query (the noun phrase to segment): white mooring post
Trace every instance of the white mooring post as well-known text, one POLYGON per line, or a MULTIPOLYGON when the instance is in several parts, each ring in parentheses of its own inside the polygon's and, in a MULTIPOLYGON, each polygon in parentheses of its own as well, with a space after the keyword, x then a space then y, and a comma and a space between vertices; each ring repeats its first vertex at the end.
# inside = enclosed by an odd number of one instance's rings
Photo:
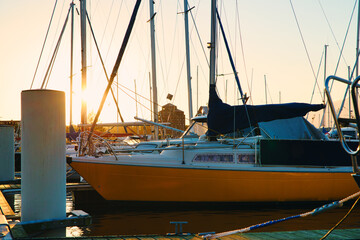
POLYGON ((0 181, 9 181, 14 180, 15 164, 14 138, 14 126, 2 125, 0 127, 0 181))
POLYGON ((22 168, 21 189, 22 204, 21 209, 21 222, 40 220, 66 218, 66 183, 65 140, 66 135, 65 122, 65 93, 60 91, 40 89, 42 90, 30 90, 22 91, 21 96, 21 115, 22 137, 21 147, 22 151, 21 164, 22 168))

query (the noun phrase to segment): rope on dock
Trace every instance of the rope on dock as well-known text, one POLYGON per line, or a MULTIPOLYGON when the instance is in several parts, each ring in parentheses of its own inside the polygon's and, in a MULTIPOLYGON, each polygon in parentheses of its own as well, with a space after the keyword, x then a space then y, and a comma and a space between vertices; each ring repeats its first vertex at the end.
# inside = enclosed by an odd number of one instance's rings
POLYGON ((314 209, 311 211, 296 215, 280 219, 275 220, 271 220, 266 222, 254 225, 248 227, 230 231, 214 234, 209 234, 202 237, 206 239, 211 239, 218 238, 234 234, 247 232, 255 229, 271 225, 277 223, 297 218, 317 215, 325 211, 338 207, 342 207, 345 202, 360 196, 360 191, 347 197, 339 201, 335 201, 329 204, 326 204, 318 208, 314 209))
POLYGON ((321 240, 325 239, 329 234, 330 236, 330 233, 338 227, 348 216, 352 211, 358 202, 360 198, 359 196, 352 206, 345 216, 333 227, 319 240, 321 240))

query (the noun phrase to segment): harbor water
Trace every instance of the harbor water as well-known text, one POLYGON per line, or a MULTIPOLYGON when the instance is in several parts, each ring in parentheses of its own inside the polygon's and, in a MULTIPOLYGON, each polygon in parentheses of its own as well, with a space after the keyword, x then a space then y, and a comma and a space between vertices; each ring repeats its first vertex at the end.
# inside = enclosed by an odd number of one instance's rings
MULTIPOLYGON (((260 204, 246 204, 238 203, 226 204, 222 203, 200 204, 188 204, 174 203, 170 204, 158 203, 136 203, 120 202, 98 201, 91 198, 87 201, 83 199, 75 199, 73 194, 68 193, 66 202, 67 212, 74 210, 83 210, 92 216, 92 224, 86 227, 76 226, 66 228, 66 237, 86 236, 127 235, 152 234, 165 234, 175 232, 175 226, 169 223, 172 221, 185 221, 189 223, 183 225, 183 232, 195 233, 210 232, 220 232, 242 228, 268 221, 287 217, 310 211, 315 208, 320 207, 323 203, 313 203, 301 204, 297 203, 287 204, 282 203, 260 204)), ((258 232, 305 230, 330 229, 339 221, 344 217, 351 207, 354 201, 350 201, 341 208, 332 209, 318 215, 290 220, 254 230, 258 232)), ((356 206, 350 214, 338 228, 346 229, 360 227, 360 207, 356 206)), ((63 235, 65 230, 55 230, 47 231, 40 234, 41 237, 63 235)), ((20 213, 21 203, 21 196, 15 193, 14 209, 16 213, 20 213)))

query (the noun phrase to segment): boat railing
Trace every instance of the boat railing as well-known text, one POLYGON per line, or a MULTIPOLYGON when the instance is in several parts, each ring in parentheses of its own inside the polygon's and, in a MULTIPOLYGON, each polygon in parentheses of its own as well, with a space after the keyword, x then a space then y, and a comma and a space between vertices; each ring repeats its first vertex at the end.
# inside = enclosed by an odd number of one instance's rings
POLYGON ((93 133, 88 144, 88 137, 90 133, 90 131, 84 131, 79 134, 79 156, 91 155, 95 156, 99 153, 95 150, 104 144, 108 151, 109 152, 114 155, 117 160, 117 158, 115 152, 111 145, 112 144, 109 144, 107 140, 93 133))
MULTIPOLYGON (((128 153, 133 152, 131 153, 139 152, 143 152, 147 153, 155 151, 159 151, 158 152, 166 150, 166 151, 171 150, 180 150, 185 149, 183 150, 196 149, 212 149, 215 147, 213 146, 198 146, 190 144, 184 144, 186 145, 179 144, 178 145, 162 147, 158 148, 137 149, 135 148, 127 148, 116 150, 114 150, 114 152, 121 153, 128 153)), ((233 146, 231 145, 224 145, 226 144, 222 145, 216 146, 216 148, 233 148, 233 146)))
POLYGON ((246 145, 251 146, 255 145, 257 143, 253 142, 249 143, 245 142, 249 137, 254 137, 254 135, 253 133, 257 130, 259 130, 263 132, 267 137, 271 139, 272 137, 263 129, 259 127, 254 127, 256 128, 252 128, 246 135, 246 136, 239 138, 228 138, 220 139, 219 141, 222 143, 229 144, 233 145, 234 150, 235 149, 242 145, 246 145))
POLYGON ((267 137, 271 139, 271 136, 263 129, 259 127, 255 127, 257 128, 253 128, 244 138, 240 143, 236 145, 236 149, 237 148, 242 144, 244 144, 244 141, 249 137, 254 135, 252 134, 255 130, 259 130, 263 132, 263 133, 267 135, 267 137))
POLYGON ((352 100, 355 113, 355 117, 358 130, 360 129, 360 122, 358 106, 357 98, 356 93, 356 89, 360 87, 358 83, 360 79, 360 75, 353 81, 352 81, 335 76, 331 75, 331 76, 327 77, 325 81, 325 92, 328 99, 328 101, 330 108, 335 124, 339 137, 341 143, 343 148, 351 157, 353 169, 354 173, 359 174, 360 174, 360 171, 358 167, 356 154, 357 155, 360 151, 360 140, 356 150, 353 150, 349 147, 343 134, 338 120, 339 116, 337 116, 333 102, 330 93, 329 86, 329 82, 332 80, 338 81, 342 83, 346 84, 351 87, 351 98, 352 100))

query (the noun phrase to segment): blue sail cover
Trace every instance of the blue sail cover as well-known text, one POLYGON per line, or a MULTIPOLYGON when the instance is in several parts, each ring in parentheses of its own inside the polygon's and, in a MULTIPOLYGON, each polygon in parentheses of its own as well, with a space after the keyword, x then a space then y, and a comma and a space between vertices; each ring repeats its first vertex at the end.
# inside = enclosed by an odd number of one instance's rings
POLYGON ((243 105, 231 106, 223 102, 218 96, 216 90, 215 85, 210 85, 209 110, 207 119, 208 125, 208 136, 215 136, 219 134, 225 134, 250 127, 249 125, 253 126, 260 122, 266 122, 278 119, 285 119, 303 116, 307 114, 310 111, 317 111, 326 107, 322 104, 291 103, 283 104, 253 105, 243 105))

